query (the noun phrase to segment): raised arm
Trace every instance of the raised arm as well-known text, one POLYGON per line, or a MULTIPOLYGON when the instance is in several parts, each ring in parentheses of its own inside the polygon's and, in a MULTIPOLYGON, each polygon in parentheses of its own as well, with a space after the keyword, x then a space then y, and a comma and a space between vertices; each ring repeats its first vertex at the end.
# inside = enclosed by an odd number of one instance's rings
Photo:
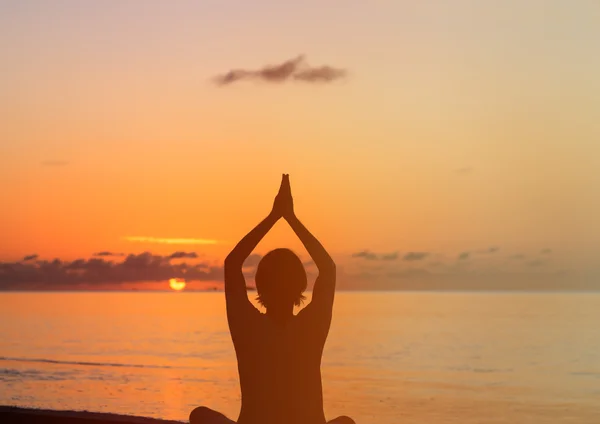
POLYGON ((227 297, 242 295, 247 298, 245 281, 242 271, 243 264, 258 244, 279 219, 272 211, 268 216, 264 219, 241 240, 229 254, 226 258, 224 263, 225 281, 225 290, 227 297))
POLYGON ((314 285, 312 298, 311 302, 322 306, 330 311, 332 307, 334 298, 336 281, 336 267, 334 261, 322 245, 299 220, 294 213, 289 180, 289 175, 285 175, 282 190, 283 194, 287 200, 285 203, 286 206, 283 212, 283 216, 303 244, 313 260, 318 269, 319 273, 314 285))
POLYGON ((248 299, 245 279, 242 270, 243 264, 255 248, 277 221, 281 218, 283 213, 282 200, 282 196, 278 194, 276 198, 272 209, 268 216, 264 219, 241 240, 229 254, 224 261, 224 269, 225 291, 228 308, 228 312, 231 312, 230 307, 242 305, 252 305, 248 299))
POLYGON ((331 308, 334 298, 336 279, 336 267, 333 260, 321 244, 308 230, 295 215, 286 219, 309 253, 318 269, 319 273, 314 285, 312 299, 311 303, 315 302, 321 304, 326 307, 331 308))

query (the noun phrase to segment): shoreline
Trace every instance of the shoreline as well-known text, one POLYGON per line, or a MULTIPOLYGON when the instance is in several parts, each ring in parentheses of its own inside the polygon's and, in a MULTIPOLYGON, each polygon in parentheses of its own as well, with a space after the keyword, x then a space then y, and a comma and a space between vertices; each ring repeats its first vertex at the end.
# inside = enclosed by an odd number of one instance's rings
POLYGON ((28 408, 13 406, 0 406, 0 422, 3 424, 181 424, 186 422, 182 421, 168 420, 130 415, 84 411, 62 410, 52 410, 33 408, 28 408))

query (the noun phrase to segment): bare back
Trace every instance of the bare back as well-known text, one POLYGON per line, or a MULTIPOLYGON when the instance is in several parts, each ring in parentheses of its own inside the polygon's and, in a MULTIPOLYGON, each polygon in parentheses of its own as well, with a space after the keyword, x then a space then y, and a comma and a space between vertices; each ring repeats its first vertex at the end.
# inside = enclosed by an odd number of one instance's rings
POLYGON ((322 424, 326 422, 324 415, 320 366, 323 349, 329 328, 330 317, 324 316, 314 305, 310 304, 297 315, 282 323, 277 322, 268 316, 261 313, 251 305, 240 310, 228 314, 230 329, 237 356, 242 396, 242 406, 238 423, 243 424, 322 424))

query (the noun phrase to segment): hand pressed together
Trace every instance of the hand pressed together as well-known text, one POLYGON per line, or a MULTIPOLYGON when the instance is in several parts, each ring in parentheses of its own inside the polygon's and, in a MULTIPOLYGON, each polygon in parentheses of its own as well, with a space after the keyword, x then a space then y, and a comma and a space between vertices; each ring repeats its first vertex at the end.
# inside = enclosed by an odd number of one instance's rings
POLYGON ((279 191, 275 199, 273 207, 271 214, 278 218, 282 217, 287 220, 294 217, 293 201, 289 179, 289 174, 283 174, 281 183, 279 191))

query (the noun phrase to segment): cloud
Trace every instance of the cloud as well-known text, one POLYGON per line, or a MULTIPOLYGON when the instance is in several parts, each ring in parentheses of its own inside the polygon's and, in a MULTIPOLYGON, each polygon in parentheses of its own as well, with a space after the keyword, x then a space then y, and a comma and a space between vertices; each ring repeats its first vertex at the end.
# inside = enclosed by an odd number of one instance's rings
POLYGON ((499 251, 499 247, 497 247, 493 246, 486 249, 484 249, 477 251, 477 253, 482 254, 491 254, 495 253, 499 251))
POLYGON ((343 78, 346 74, 345 70, 329 66, 311 67, 306 61, 304 56, 301 55, 276 65, 267 65, 260 69, 233 69, 224 74, 216 76, 213 81, 218 85, 223 86, 229 85, 244 80, 258 80, 270 83, 281 83, 286 81, 293 80, 309 83, 325 83, 334 81, 343 78))
POLYGON ((23 258, 23 261, 32 261, 38 259, 39 256, 36 254, 31 254, 33 255, 28 255, 23 258))
POLYGON ((118 257, 125 256, 125 254, 123 253, 118 253, 107 251, 103 251, 94 253, 93 254, 92 256, 103 257, 118 257))
POLYGON ((458 255, 458 260, 468 260, 470 256, 470 252, 463 252, 458 255))
POLYGON ((70 163, 68 161, 62 160, 44 160, 46 161, 42 161, 41 164, 42 166, 55 167, 61 167, 66 166, 70 163))
POLYGON ((351 255, 354 258, 362 258, 368 260, 374 261, 378 260, 385 261, 392 261, 397 260, 399 256, 397 252, 377 254, 368 250, 357 252, 351 255))
POLYGON ((367 250, 363 251, 362 251, 352 254, 353 259, 354 258, 363 258, 367 260, 377 260, 378 258, 378 256, 374 253, 371 252, 367 250))
POLYGON ((514 254, 509 257, 509 259, 516 260, 521 260, 525 259, 525 255, 521 254, 514 254))
POLYGON ((540 251, 541 254, 551 254, 553 252, 552 249, 546 248, 540 251))
POLYGON ((75 287, 82 284, 101 285, 142 282, 166 281, 171 278, 184 278, 188 281, 223 281, 223 268, 207 262, 191 264, 185 263, 170 263, 171 256, 155 255, 149 252, 139 254, 128 254, 125 258, 118 262, 107 260, 101 257, 96 257, 89 259, 82 258, 71 261, 63 261, 56 259, 51 261, 41 260, 34 262, 28 262, 0 263, 0 289, 50 289, 75 287))
POLYGON ((419 261, 424 259, 429 256, 429 252, 409 252, 404 255, 403 260, 406 261, 419 261))
POLYGON ((316 67, 318 68, 307 69, 299 72, 293 75, 294 79, 297 80, 314 83, 317 82, 329 82, 337 80, 342 78, 346 75, 346 71, 328 66, 316 67))
POLYGON ((128 236, 123 239, 130 242, 156 243, 163 244, 174 244, 185 245, 189 244, 204 245, 208 245, 217 244, 216 240, 207 239, 185 238, 162 238, 156 237, 134 236, 128 236))
MULTIPOLYGON (((353 264, 351 272, 346 272, 343 262, 338 267, 339 289, 401 290, 560 290, 597 289, 598 272, 575 271, 567 273, 560 273, 548 268, 549 263, 539 256, 536 260, 522 262, 523 266, 519 271, 503 270, 493 267, 477 268, 454 263, 432 262, 428 260, 421 262, 409 262, 399 261, 390 263, 376 262, 353 264)), ((147 286, 153 289, 161 284, 166 288, 169 278, 183 278, 189 282, 214 282, 215 287, 221 288, 224 274, 222 265, 214 261, 201 261, 197 259, 176 261, 171 260, 171 255, 161 255, 145 252, 138 254, 131 254, 121 257, 97 257, 68 260, 55 259, 51 260, 36 259, 28 261, 0 262, 0 290, 69 290, 101 288, 114 290, 123 287, 131 287, 132 283, 161 282, 147 286)), ((251 278, 255 268, 245 266, 244 271, 250 286, 253 282, 251 278)), ((246 265, 254 265, 260 261, 260 255, 254 254, 249 257, 246 265)), ((470 252, 463 252, 460 256, 466 260, 470 258, 470 252)), ((310 280, 317 275, 313 272, 308 272, 310 280)), ((436 260, 436 255, 431 252, 430 257, 436 260)))
POLYGON ((181 259, 186 258, 193 259, 198 258, 198 256, 196 252, 188 252, 178 251, 176 252, 175 252, 169 256, 169 259, 181 259))

